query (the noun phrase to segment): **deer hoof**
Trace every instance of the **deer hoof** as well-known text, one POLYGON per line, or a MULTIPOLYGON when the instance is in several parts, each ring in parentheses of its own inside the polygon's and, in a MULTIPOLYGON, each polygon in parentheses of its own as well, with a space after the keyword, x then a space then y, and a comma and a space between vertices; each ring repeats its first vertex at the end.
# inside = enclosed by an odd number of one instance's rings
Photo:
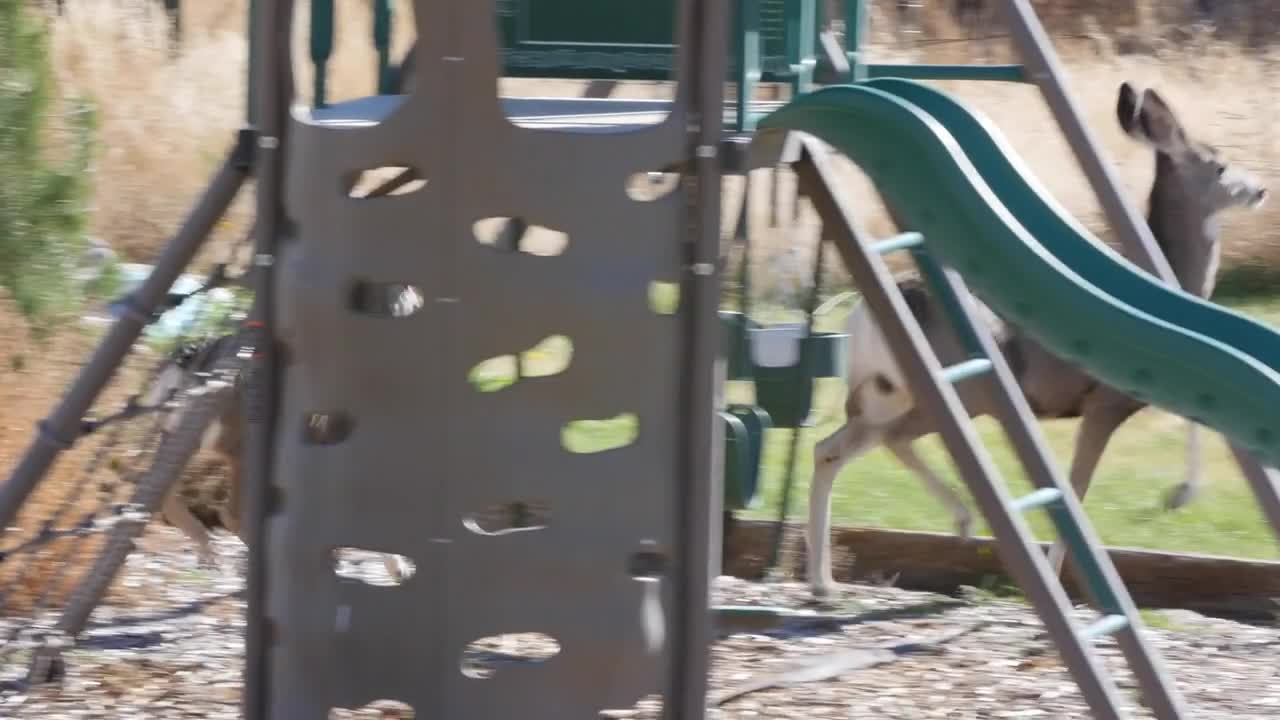
POLYGON ((1178 509, 1190 503, 1196 494, 1194 487, 1184 482, 1174 487, 1165 494, 1164 507, 1166 511, 1178 509))
POLYGON ((824 582, 816 583, 811 586, 811 593, 813 600, 820 603, 830 600, 837 594, 833 582, 824 582))

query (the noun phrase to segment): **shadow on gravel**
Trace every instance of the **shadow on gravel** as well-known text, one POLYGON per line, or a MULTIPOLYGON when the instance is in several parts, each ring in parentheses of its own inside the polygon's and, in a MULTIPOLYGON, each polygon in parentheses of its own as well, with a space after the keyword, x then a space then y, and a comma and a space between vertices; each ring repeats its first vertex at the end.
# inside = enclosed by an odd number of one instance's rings
MULTIPOLYGON (((92 620, 87 624, 86 633, 107 629, 124 627, 134 625, 142 625, 176 619, 198 613, 217 603, 233 598, 242 598, 245 590, 241 589, 236 591, 207 596, 173 607, 146 614, 131 615, 114 617, 108 621, 92 620)), ((85 640, 76 644, 85 645, 90 639, 85 640)))

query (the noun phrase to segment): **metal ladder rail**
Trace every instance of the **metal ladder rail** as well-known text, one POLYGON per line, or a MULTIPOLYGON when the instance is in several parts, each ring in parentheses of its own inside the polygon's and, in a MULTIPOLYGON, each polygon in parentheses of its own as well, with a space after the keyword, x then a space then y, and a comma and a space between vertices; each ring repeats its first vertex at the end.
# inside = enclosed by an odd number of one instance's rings
POLYGON ((950 292, 985 357, 943 369, 917 324, 879 252, 907 248, 924 242, 917 233, 876 245, 865 242, 850 207, 830 190, 834 181, 822 150, 806 139, 796 170, 829 232, 854 280, 863 293, 921 405, 938 419, 939 433, 956 466, 991 527, 1006 567, 1034 605, 1096 718, 1112 720, 1123 718, 1118 690, 1088 645, 1093 638, 1114 633, 1138 680, 1146 703, 1160 720, 1177 720, 1188 716, 1185 704, 1153 651, 1142 638, 1143 624, 1076 498, 1055 469, 1029 409, 993 341, 970 316, 965 290, 953 274, 940 272, 943 293, 950 292), (1038 490, 1016 501, 1008 492, 951 383, 988 372, 1003 427, 1038 490), (1020 513, 1035 507, 1049 507, 1056 526, 1073 546, 1072 563, 1077 572, 1098 582, 1081 583, 1105 614, 1103 620, 1082 628, 1071 618, 1072 605, 1020 513))
MULTIPOLYGON (((1081 631, 1088 640, 1113 634, 1135 675, 1143 697, 1159 718, 1181 718, 1188 712, 1160 657, 1144 635, 1145 629, 1137 608, 1085 512, 1082 503, 1051 460, 1052 456, 1031 410, 990 333, 980 330, 970 301, 971 296, 957 272, 943 269, 924 249, 913 251, 916 261, 934 289, 945 297, 943 305, 960 310, 959 325, 975 331, 971 334, 980 343, 981 357, 990 361, 992 374, 984 378, 996 409, 996 417, 1036 490, 1011 502, 1006 509, 1017 512, 1045 509, 1061 539, 1067 545, 1078 584, 1102 617, 1081 631)), ((1033 543, 1031 549, 1039 555, 1039 547, 1033 543)))
MULTIPOLYGON (((1179 286, 1172 270, 1141 215, 1120 189, 1113 167, 1103 160, 1099 144, 1085 123, 1066 85, 1066 73, 1031 3, 1027 0, 1006 0, 1006 15, 1014 46, 1026 68, 1027 77, 1037 86, 1095 193, 1107 218, 1129 255, 1136 264, 1174 287, 1179 286)), ((1264 466, 1257 456, 1228 438, 1224 438, 1273 531, 1280 539, 1280 469, 1264 466)))

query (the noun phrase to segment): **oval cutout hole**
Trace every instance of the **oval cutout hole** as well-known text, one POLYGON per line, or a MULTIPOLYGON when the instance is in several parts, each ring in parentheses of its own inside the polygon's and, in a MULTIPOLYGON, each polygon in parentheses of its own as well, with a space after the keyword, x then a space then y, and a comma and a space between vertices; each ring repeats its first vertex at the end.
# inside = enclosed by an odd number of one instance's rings
POLYGON ((531 632, 527 633, 511 633, 480 638, 468 644, 463 652, 460 668, 463 675, 476 679, 488 679, 499 670, 534 664, 547 661, 559 654, 561 647, 556 639, 544 633, 531 632))
POLYGON ((651 172, 635 173, 628 177, 625 188, 628 198, 638 202, 652 202, 671 194, 678 188, 681 177, 679 173, 669 172, 651 172))
POLYGON ((639 717, 664 717, 663 710, 663 700, 661 694, 652 694, 641 698, 632 708, 604 709, 599 711, 598 717, 602 720, 621 720, 639 717))
POLYGON ((330 445, 342 442, 350 435, 353 427, 353 421, 346 413, 339 411, 330 413, 314 412, 308 413, 305 418, 304 435, 304 441, 309 444, 330 445))
POLYGON ((563 335, 553 335, 545 338, 519 355, 509 354, 487 359, 475 365, 468 374, 468 380, 477 391, 484 392, 495 392, 510 386, 521 378, 532 378, 554 376, 567 370, 572 360, 573 346, 571 339, 563 335))
POLYGON ((569 244, 569 237, 566 233, 539 225, 529 223, 521 218, 499 217, 491 217, 476 221, 473 225, 473 233, 479 243, 503 252, 519 252, 542 257, 548 257, 562 254, 569 244))
POLYGON ((510 386, 517 381, 519 372, 519 362, 516 355, 505 355, 483 360, 471 369, 468 375, 468 380, 477 391, 484 392, 495 392, 510 386))
POLYGON ((412 720, 416 717, 413 708, 406 703, 387 699, 379 699, 357 708, 331 708, 327 716, 328 720, 412 720))
POLYGON ((405 195, 422 190, 427 184, 426 179, 416 169, 406 166, 383 166, 349 173, 342 177, 342 190, 347 197, 358 199, 371 199, 388 196, 405 195))
POLYGON ((423 293, 416 286, 402 283, 383 283, 359 280, 352 285, 349 301, 349 308, 358 313, 376 317, 389 318, 404 318, 412 315, 422 308, 425 302, 423 293))
POLYGON ((521 354, 520 376, 531 378, 552 376, 564 372, 569 367, 573 352, 573 342, 565 335, 553 335, 545 338, 521 354))
POLYGON ((352 547, 337 547, 331 552, 335 576, 348 580, 353 580, 380 587, 392 587, 401 585, 416 573, 416 566, 407 556, 352 547))
POLYGON ((569 452, 581 454, 597 453, 624 447, 634 443, 638 436, 639 426, 638 417, 633 413, 622 413, 612 418, 600 419, 585 419, 570 421, 562 429, 562 444, 569 452))
POLYGON ((649 285, 648 298, 650 308, 654 313, 662 315, 674 315, 679 308, 680 292, 679 283, 655 281, 651 281, 649 285))
POLYGON ((468 530, 479 535, 494 536, 545 529, 550 523, 550 504, 539 501, 514 501, 494 505, 464 517, 463 524, 468 530))
POLYGON ((630 555, 627 563, 628 573, 634 578, 641 580, 656 580, 661 578, 667 570, 667 556, 653 548, 647 548, 630 555))

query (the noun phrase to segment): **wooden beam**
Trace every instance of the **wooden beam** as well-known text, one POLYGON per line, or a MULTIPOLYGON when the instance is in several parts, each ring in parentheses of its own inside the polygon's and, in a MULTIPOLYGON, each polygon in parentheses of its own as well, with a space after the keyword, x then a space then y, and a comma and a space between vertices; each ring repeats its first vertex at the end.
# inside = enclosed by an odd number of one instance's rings
MULTIPOLYGON (((1273 620, 1280 605, 1280 562, 1109 547, 1108 553, 1137 604, 1147 607, 1183 608, 1207 614, 1244 619, 1273 620)), ((832 533, 833 569, 839 582, 885 582, 892 579, 895 587, 952 594, 964 585, 979 587, 993 579, 1006 577, 992 538, 963 539, 951 534, 866 528, 836 527, 832 533)), ((767 559, 773 523, 769 521, 738 520, 726 541, 724 573, 747 579, 761 579, 767 559)), ((789 556, 784 553, 781 568, 795 568, 795 577, 804 578, 802 525, 788 523, 786 547, 799 548, 789 556)), ((1065 586, 1073 598, 1081 598, 1073 578, 1067 577, 1065 586)), ((1038 543, 1046 553, 1050 543, 1038 543)))

